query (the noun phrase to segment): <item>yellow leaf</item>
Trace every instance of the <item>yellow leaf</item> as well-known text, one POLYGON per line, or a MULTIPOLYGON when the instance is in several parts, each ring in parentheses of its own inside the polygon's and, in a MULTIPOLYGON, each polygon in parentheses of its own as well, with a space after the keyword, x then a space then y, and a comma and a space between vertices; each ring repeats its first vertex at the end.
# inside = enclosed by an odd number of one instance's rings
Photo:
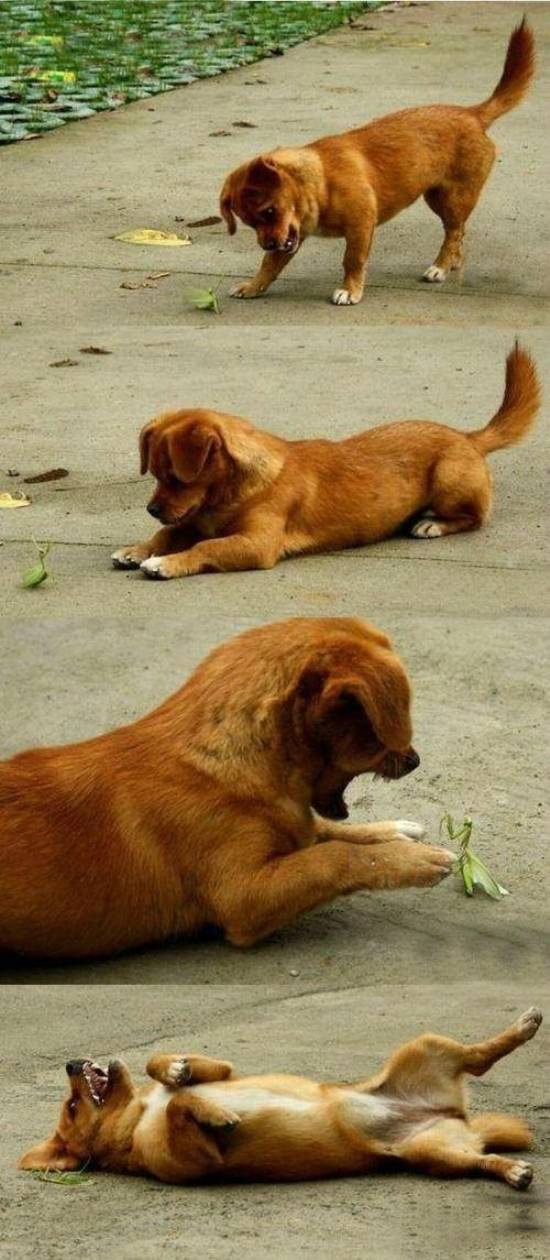
POLYGON ((37 77, 40 82, 50 83, 55 85, 60 84, 73 84, 76 80, 76 73, 72 71, 56 70, 45 70, 36 75, 33 74, 31 77, 37 77))
POLYGON ((17 495, 13 495, 8 492, 2 492, 0 495, 0 508, 17 508, 30 505, 31 500, 22 494, 17 495))
POLYGON ((191 245, 191 239, 187 236, 181 237, 173 233, 168 233, 153 229, 144 228, 127 231, 115 236, 113 239, 124 242, 138 245, 179 246, 191 245))

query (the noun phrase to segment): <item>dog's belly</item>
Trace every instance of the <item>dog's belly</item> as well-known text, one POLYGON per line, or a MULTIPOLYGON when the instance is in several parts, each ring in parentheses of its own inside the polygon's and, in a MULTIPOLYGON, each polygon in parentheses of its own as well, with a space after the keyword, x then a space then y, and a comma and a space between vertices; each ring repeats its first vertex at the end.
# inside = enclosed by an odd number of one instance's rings
POLYGON ((190 1087, 190 1091, 222 1107, 226 1107, 244 1119, 266 1111, 276 1111, 288 1114, 304 1114, 313 1110, 318 1104, 316 1099, 305 1099, 289 1093, 285 1093, 258 1086, 240 1085, 236 1082, 224 1088, 223 1084, 207 1084, 190 1087))

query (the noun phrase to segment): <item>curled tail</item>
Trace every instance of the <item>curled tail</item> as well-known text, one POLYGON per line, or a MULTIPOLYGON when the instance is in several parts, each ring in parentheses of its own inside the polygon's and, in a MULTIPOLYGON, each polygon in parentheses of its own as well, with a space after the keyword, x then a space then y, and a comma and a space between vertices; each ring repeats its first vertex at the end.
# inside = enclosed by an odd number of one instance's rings
POLYGON ((471 1118, 469 1123, 471 1128, 481 1136, 486 1150, 519 1150, 528 1149, 532 1146, 533 1136, 529 1127, 521 1118, 503 1113, 485 1113, 471 1118))
POLYGON ((476 106, 471 110, 479 119, 484 129, 488 128, 495 120, 518 105, 528 91, 535 68, 535 43, 533 33, 524 16, 520 25, 513 31, 509 41, 504 67, 501 77, 491 96, 487 100, 476 106))
POLYGON ((533 423, 540 406, 541 394, 535 363, 527 351, 516 342, 514 348, 507 356, 504 396, 500 407, 485 428, 467 434, 469 439, 479 452, 483 455, 519 442, 527 434, 533 423))

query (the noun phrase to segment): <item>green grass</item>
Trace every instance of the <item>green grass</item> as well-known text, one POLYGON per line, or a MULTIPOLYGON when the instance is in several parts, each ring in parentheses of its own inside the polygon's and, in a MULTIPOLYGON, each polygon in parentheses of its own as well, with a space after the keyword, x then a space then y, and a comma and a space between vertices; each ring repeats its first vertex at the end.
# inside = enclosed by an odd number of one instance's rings
POLYGON ((352 16, 379 5, 375 2, 316 2, 218 0, 95 0, 4 0, 0 5, 0 143, 8 143, 47 131, 69 121, 145 97, 270 56, 281 55, 288 47, 341 24, 352 16))

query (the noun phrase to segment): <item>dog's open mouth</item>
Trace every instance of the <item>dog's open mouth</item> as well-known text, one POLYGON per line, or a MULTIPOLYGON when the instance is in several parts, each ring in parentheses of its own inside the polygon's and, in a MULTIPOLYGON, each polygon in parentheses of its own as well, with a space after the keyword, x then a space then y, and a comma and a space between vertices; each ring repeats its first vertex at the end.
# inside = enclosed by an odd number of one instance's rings
POLYGON ((109 1085, 109 1072, 105 1070, 95 1063, 89 1061, 85 1061, 82 1067, 82 1074, 88 1087, 93 1102, 98 1106, 102 1104, 105 1098, 109 1085))

